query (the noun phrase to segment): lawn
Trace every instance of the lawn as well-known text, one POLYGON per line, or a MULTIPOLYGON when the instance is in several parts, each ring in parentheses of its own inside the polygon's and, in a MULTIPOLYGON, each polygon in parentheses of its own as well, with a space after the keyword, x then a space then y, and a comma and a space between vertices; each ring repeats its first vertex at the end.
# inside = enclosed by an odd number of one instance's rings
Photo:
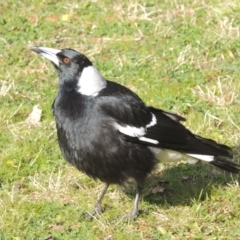
POLYGON ((125 85, 140 95, 147 104, 177 113, 187 118, 185 125, 197 134, 231 146, 235 153, 234 161, 240 163, 240 43, 240 0, 193 0, 143 0, 115 1, 105 0, 77 1, 35 0, 21 1, 8 0, 0 2, 0 162, 0 240, 26 240, 36 239, 47 240, 86 239, 123 240, 156 239, 187 240, 200 239, 240 239, 240 199, 239 176, 226 173, 213 167, 202 164, 190 165, 183 163, 159 164, 147 180, 141 202, 141 213, 135 221, 127 221, 118 217, 131 209, 134 195, 133 184, 129 183, 125 187, 111 186, 104 200, 105 212, 91 221, 85 218, 86 213, 92 209, 102 187, 102 183, 91 179, 78 171, 64 161, 58 146, 55 125, 51 110, 51 105, 57 92, 57 75, 51 64, 30 50, 30 46, 37 45, 58 48, 71 47, 87 55, 106 78, 125 85), (36 104, 42 110, 40 121, 32 122, 27 118, 36 104))

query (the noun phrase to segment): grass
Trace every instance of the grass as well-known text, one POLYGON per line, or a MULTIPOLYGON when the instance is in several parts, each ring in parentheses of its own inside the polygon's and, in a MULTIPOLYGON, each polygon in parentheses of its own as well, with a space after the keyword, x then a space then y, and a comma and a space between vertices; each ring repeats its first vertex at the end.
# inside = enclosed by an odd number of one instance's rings
POLYGON ((141 205, 142 212, 135 222, 127 222, 115 217, 132 208, 133 187, 130 183, 126 188, 111 186, 104 202, 105 213, 92 221, 85 220, 84 213, 91 210, 102 187, 101 182, 95 182, 66 163, 63 159, 57 144, 55 125, 50 108, 57 91, 57 76, 53 68, 49 63, 30 51, 29 46, 40 45, 58 48, 70 47, 85 53, 95 64, 105 77, 125 85, 139 94, 147 104, 176 112, 187 118, 186 126, 190 128, 196 133, 229 145, 234 149, 235 156, 234 161, 239 162, 240 150, 240 126, 239 109, 240 74, 239 67, 240 45, 240 4, 238 0, 229 1, 211 0, 199 1, 181 0, 159 1, 150 0, 108 1, 83 1, 27 0, 19 1, 8 0, 0 3, 0 57, 0 224, 0 239, 14 240, 29 239, 173 239, 240 239, 240 203, 239 176, 233 176, 201 163, 193 166, 182 163, 174 164, 160 164, 147 180, 141 205), (40 125, 33 125, 25 121, 36 104, 43 110, 40 125))

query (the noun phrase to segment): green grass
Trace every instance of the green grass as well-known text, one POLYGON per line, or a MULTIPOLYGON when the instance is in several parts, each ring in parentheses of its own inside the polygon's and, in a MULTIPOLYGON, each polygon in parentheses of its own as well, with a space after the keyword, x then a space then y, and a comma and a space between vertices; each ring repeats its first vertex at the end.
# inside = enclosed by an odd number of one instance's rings
POLYGON ((160 164, 147 180, 141 205, 142 212, 136 221, 128 222, 115 218, 120 214, 125 213, 131 209, 134 192, 131 183, 125 188, 111 186, 104 200, 105 213, 92 221, 87 221, 84 216, 86 212, 91 210, 102 187, 101 182, 95 182, 65 163, 58 147, 55 126, 51 111, 51 105, 57 91, 57 75, 50 63, 30 51, 30 46, 37 45, 59 48, 71 47, 82 52, 90 58, 105 77, 125 85, 138 93, 147 104, 175 112, 187 118, 186 126, 190 128, 196 133, 229 145, 234 149, 235 156, 234 161, 239 162, 240 152, 240 80, 240 4, 238 0, 228 1, 215 0, 195 1, 186 0, 140 1, 83 1, 27 0, 19 1, 8 0, 0 3, 0 156, 0 240, 41 239, 175 239, 240 239, 240 201, 239 178, 200 163, 196 165, 178 164, 160 164), (35 128, 24 121, 37 103, 42 110, 41 124, 35 128))

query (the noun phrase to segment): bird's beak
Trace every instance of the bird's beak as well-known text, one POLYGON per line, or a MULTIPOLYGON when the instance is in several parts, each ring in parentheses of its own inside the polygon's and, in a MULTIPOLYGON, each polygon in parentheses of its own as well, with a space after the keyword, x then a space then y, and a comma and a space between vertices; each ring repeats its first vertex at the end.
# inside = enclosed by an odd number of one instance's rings
POLYGON ((57 53, 61 52, 61 50, 45 47, 34 46, 30 48, 32 49, 30 50, 34 51, 44 57, 51 61, 56 67, 59 67, 59 60, 57 56, 57 53))

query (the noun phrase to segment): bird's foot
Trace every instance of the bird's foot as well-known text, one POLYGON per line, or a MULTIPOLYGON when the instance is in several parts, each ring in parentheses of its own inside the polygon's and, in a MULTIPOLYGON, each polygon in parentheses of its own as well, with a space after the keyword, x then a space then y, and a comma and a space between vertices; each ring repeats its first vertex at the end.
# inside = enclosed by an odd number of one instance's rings
POLYGON ((131 212, 126 214, 123 216, 125 219, 132 221, 130 220, 135 220, 138 216, 139 215, 131 212))
POLYGON ((136 211, 132 210, 132 211, 126 214, 122 214, 117 217, 118 220, 122 220, 127 221, 125 220, 129 221, 132 221, 136 219, 138 215, 138 211, 136 211))
POLYGON ((137 218, 138 214, 138 210, 137 209, 133 209, 130 213, 126 214, 126 217, 130 219, 134 219, 137 218))
POLYGON ((86 215, 86 218, 90 220, 91 220, 95 217, 94 216, 102 214, 103 210, 100 203, 97 203, 94 208, 92 212, 88 212, 86 215))

